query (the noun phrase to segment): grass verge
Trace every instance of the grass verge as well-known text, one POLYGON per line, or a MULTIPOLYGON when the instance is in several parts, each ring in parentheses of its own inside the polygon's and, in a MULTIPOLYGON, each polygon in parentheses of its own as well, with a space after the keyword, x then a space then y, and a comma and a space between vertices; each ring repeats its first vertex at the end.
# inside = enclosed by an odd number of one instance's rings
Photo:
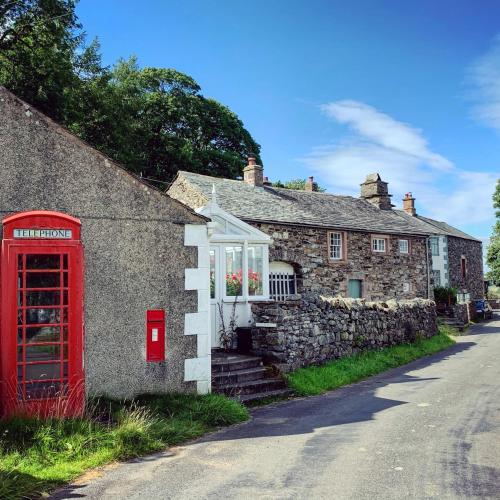
POLYGON ((49 491, 71 480, 86 470, 109 462, 143 455, 200 436, 214 428, 248 420, 248 410, 239 403, 219 395, 169 394, 140 396, 133 401, 117 401, 98 399, 90 402, 85 417, 62 420, 52 419, 44 420, 33 418, 15 418, 0 422, 0 498, 9 500, 44 495, 49 491))
POLYGON ((418 358, 438 352, 456 343, 450 336, 456 334, 455 329, 446 325, 440 325, 438 334, 431 338, 421 340, 411 343, 388 347, 380 350, 367 351, 335 360, 319 366, 311 366, 294 371, 286 376, 289 385, 298 395, 315 395, 347 385, 384 371, 410 362, 418 358))

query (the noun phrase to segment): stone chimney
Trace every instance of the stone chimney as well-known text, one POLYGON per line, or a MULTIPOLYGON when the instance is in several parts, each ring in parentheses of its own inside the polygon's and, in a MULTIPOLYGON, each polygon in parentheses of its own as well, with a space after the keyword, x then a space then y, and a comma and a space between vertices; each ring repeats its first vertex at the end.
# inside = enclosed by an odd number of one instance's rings
POLYGON ((388 183, 381 180, 379 173, 374 173, 367 175, 365 182, 361 184, 361 197, 369 202, 373 205, 382 210, 389 210, 394 206, 391 202, 391 196, 388 192, 388 183))
POLYGON ((264 176, 263 181, 263 185, 266 186, 272 186, 272 183, 267 176, 264 176))
POLYGON ((263 167, 256 164, 256 160, 255 157, 249 157, 247 166, 243 169, 244 177, 244 182, 252 186, 259 187, 263 187, 263 167))
POLYGON ((413 197, 411 192, 405 194, 405 196, 402 201, 403 201, 403 208, 404 212, 412 216, 416 216, 416 211, 414 203, 415 202, 415 198, 413 197))
POLYGON ((313 176, 309 176, 305 183, 305 191, 309 191, 310 192, 316 191, 315 187, 314 180, 313 176))

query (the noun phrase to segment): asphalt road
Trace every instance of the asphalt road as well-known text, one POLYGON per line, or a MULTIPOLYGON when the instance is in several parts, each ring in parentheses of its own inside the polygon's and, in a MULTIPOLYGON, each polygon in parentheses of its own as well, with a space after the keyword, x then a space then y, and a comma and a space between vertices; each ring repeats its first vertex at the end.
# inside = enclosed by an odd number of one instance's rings
POLYGON ((291 401, 256 410, 250 422, 214 433, 203 439, 159 454, 104 470, 56 494, 53 498, 124 499, 305 499, 413 499, 500 498, 500 322, 498 314, 494 321, 475 326, 449 350, 322 396, 291 401))

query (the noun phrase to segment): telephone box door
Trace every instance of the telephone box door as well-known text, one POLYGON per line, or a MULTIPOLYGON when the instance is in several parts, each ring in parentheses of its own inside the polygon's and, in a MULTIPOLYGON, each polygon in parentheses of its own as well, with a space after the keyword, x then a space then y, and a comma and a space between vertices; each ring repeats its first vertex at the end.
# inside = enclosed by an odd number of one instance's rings
POLYGON ((2 360, 2 403, 4 415, 22 413, 44 416, 67 416, 78 415, 83 411, 84 397, 83 346, 83 254, 79 236, 79 224, 69 229, 64 227, 68 222, 74 224, 76 220, 61 219, 58 215, 51 214, 14 221, 15 228, 10 228, 9 219, 4 220, 4 239, 2 243, 1 275, 2 289, 1 346, 2 360), (33 226, 38 232, 28 232, 28 237, 14 237, 21 234, 20 230, 32 230, 33 226), (41 234, 48 236, 43 238, 34 236, 41 234), (65 239, 56 237, 65 234, 65 239), (50 226, 56 229, 50 233, 50 226))

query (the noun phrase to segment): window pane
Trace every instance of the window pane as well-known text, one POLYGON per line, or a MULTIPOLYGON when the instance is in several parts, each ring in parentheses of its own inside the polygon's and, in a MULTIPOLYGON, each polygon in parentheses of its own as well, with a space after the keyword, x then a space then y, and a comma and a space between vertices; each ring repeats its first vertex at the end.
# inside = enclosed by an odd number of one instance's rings
POLYGON ((372 240, 372 245, 373 251, 380 252, 385 252, 385 239, 381 238, 376 238, 372 240))
POLYGON ((55 272, 45 273, 32 273, 26 272, 26 288, 51 288, 60 286, 60 273, 55 272))
POLYGON ((215 266, 215 250, 210 250, 209 254, 210 258, 210 298, 215 298, 216 287, 215 266))
POLYGON ((26 399, 44 399, 53 397, 57 397, 63 395, 65 386, 61 385, 61 383, 57 381, 51 382, 34 382, 26 384, 26 399))
POLYGON ((263 295, 263 246, 256 246, 254 247, 248 247, 248 291, 250 296, 254 296, 263 295))
POLYGON ((60 309, 41 309, 30 309, 26 310, 26 324, 45 324, 60 323, 60 309))
POLYGON ((46 255, 34 254, 32 255, 26 255, 26 269, 60 269, 60 255, 46 255))
POLYGON ((46 326, 44 327, 26 327, 26 343, 45 342, 56 342, 60 341, 60 326, 46 326))
POLYGON ((333 259, 341 259, 342 257, 342 237, 341 233, 330 233, 330 258, 333 259))
POLYGON ((408 240, 399 240, 399 247, 400 253, 408 253, 408 247, 409 249, 408 240))
POLYGON ((48 344, 44 345, 30 345, 26 346, 26 362, 41 361, 45 361, 56 360, 60 359, 60 344, 48 344))
POLYGON ((26 306, 34 306, 55 305, 60 305, 60 291, 33 291, 31 292, 26 292, 26 306))
POLYGON ((439 242, 438 238, 434 237, 431 237, 430 240, 431 250, 431 254, 437 256, 439 255, 439 242))
POLYGON ((60 362, 55 363, 47 363, 30 365, 26 365, 26 380, 49 379, 60 379, 60 362))
POLYGON ((225 250, 226 274, 226 296, 240 296, 242 293, 242 285, 243 275, 242 277, 243 249, 241 246, 234 246, 230 247, 226 247, 225 250))

